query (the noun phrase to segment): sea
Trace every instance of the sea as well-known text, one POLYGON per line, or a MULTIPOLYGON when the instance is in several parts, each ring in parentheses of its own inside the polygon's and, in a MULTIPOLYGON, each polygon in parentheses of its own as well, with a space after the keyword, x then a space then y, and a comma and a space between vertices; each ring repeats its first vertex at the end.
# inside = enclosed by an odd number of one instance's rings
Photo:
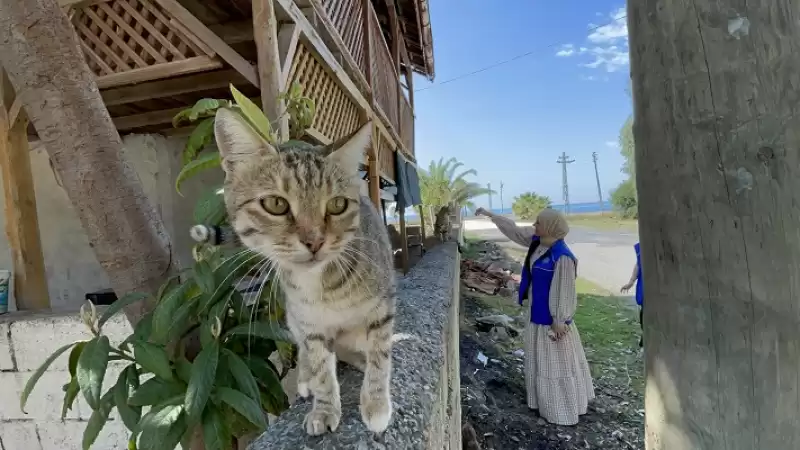
MULTIPOLYGON (((552 208, 557 209, 569 214, 592 214, 612 211, 613 207, 609 201, 604 201, 603 203, 597 202, 570 203, 568 211, 564 204, 559 204, 551 205, 552 208)), ((492 211, 497 214, 508 215, 513 215, 512 208, 508 207, 506 208, 492 208, 492 211)), ((417 215, 415 210, 409 209, 405 211, 407 219, 415 218, 417 215)), ((464 217, 474 217, 474 213, 471 211, 465 211, 464 217)), ((386 220, 390 223, 396 222, 396 219, 390 216, 386 220)))

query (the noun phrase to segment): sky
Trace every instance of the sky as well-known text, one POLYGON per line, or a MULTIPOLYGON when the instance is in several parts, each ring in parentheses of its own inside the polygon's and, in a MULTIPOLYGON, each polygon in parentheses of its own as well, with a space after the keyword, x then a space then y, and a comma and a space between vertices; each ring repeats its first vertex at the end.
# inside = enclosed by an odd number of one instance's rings
MULTIPOLYGON (((598 152, 598 167, 604 199, 625 178, 620 171, 623 162, 618 145, 619 129, 632 111, 631 99, 626 91, 629 85, 628 45, 624 1, 600 0, 589 2, 582 0, 537 1, 533 0, 430 0, 436 74, 433 83, 421 76, 414 79, 416 119, 416 156, 420 168, 427 168, 430 161, 454 157, 479 173, 471 179, 499 191, 500 182, 504 182, 503 203, 508 209, 515 195, 528 191, 549 196, 555 205, 562 203, 562 170, 557 160, 563 151, 575 162, 568 165, 570 203, 598 201, 592 153, 598 152), (526 55, 507 63, 464 78, 450 80, 521 55, 526 55)), ((477 206, 488 206, 488 197, 475 200, 477 206)), ((493 207, 501 206, 499 195, 494 195, 493 207)))

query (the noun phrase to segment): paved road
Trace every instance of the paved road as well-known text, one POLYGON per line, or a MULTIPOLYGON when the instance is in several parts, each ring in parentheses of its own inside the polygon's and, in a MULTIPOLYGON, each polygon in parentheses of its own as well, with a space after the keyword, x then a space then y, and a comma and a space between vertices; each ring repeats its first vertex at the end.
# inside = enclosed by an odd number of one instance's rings
MULTIPOLYGON (((571 231, 566 240, 572 250, 579 260, 578 270, 579 276, 589 280, 612 292, 618 292, 619 287, 626 283, 630 277, 635 260, 633 245, 638 241, 638 233, 634 232, 612 231, 603 231, 580 227, 572 227, 571 231)), ((468 219, 465 224, 465 229, 468 234, 484 239, 494 241, 503 247, 520 251, 521 247, 508 241, 489 221, 482 219, 468 219)))

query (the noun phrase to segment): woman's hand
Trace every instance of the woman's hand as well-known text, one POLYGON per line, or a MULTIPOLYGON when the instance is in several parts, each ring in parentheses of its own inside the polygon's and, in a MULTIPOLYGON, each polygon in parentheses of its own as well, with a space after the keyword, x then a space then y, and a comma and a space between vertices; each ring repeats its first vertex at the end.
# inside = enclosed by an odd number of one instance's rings
POLYGON ((620 292, 623 293, 627 293, 633 286, 633 282, 628 282, 628 283, 624 285, 620 288, 620 292))
POLYGON ((559 341, 567 334, 569 330, 569 325, 562 323, 553 323, 550 327, 552 334, 551 339, 554 341, 559 341))

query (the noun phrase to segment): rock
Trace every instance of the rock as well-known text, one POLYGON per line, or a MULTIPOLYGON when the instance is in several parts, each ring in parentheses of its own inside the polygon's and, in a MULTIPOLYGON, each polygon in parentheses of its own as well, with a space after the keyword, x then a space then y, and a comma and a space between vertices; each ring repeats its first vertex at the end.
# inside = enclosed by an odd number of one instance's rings
POLYGON ((503 314, 493 315, 481 317, 476 319, 477 323, 488 324, 494 326, 498 326, 509 327, 514 323, 514 319, 507 315, 503 314))
POLYGON ((506 287, 502 287, 498 290, 497 295, 505 297, 512 297, 516 291, 517 290, 510 288, 506 287))
POLYGON ((462 450, 480 450, 480 445, 478 441, 477 433, 469 422, 466 422, 462 427, 462 450))
POLYGON ((489 334, 492 339, 498 342, 504 342, 510 339, 509 333, 505 327, 501 326, 493 326, 490 331, 489 334))

